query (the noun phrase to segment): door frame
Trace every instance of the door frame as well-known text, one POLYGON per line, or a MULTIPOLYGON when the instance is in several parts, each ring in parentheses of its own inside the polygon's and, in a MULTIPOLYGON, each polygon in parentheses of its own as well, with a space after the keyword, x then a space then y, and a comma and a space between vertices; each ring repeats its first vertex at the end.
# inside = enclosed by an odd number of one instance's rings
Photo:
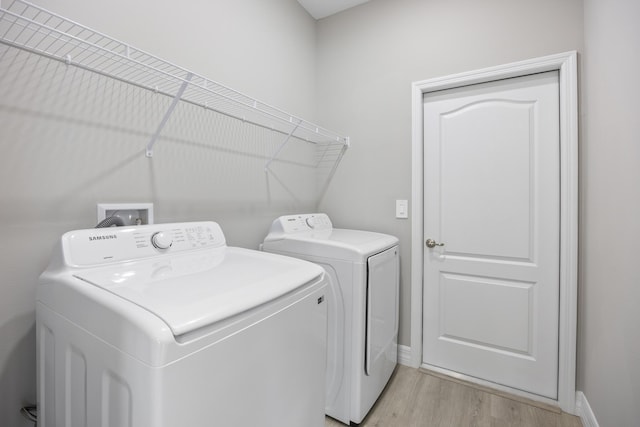
POLYGON ((444 370, 442 372, 525 397, 559 406, 563 411, 575 414, 577 314, 578 214, 578 118, 577 51, 563 53, 467 72, 412 83, 412 180, 411 297, 411 332, 410 365, 416 368, 422 366, 424 247, 423 239, 424 229, 424 202, 423 175, 424 171, 423 146, 423 96, 431 92, 554 70, 559 71, 560 151, 560 302, 559 325, 558 401, 482 381, 444 370))

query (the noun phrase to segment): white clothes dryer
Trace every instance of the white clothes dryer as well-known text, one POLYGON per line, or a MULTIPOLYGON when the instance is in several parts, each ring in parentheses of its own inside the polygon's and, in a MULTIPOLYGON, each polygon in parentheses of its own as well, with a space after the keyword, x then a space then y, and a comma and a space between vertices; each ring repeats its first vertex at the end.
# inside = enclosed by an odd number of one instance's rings
POLYGON ((397 238, 386 234, 358 230, 334 229, 326 213, 283 216, 275 220, 261 247, 263 251, 287 255, 314 262, 324 268, 330 279, 330 290, 327 295, 329 303, 329 327, 326 387, 326 414, 346 424, 362 422, 389 380, 397 363, 398 306, 399 302, 399 251, 397 238))
POLYGON ((228 426, 245 427, 264 426, 277 427, 324 426, 324 393, 327 323, 326 284, 323 269, 312 263, 287 257, 227 246, 222 230, 214 221, 71 231, 63 235, 37 288, 37 363, 39 426, 48 427, 67 425, 137 427, 228 426))

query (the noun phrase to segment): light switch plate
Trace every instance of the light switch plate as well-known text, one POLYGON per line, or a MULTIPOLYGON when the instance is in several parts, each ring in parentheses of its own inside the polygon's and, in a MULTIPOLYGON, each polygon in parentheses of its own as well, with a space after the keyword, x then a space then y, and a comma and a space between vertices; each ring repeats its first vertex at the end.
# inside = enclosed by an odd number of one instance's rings
POLYGON ((407 219, 408 217, 408 200, 396 200, 396 218, 401 219, 407 219))

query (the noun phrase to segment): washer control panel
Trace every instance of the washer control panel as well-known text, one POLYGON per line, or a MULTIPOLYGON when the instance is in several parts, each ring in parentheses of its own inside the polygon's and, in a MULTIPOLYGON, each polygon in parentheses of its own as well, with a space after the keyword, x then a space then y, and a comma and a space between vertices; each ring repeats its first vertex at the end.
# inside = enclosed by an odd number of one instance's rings
POLYGON ((226 246, 225 236, 218 224, 214 222, 195 222, 191 223, 158 224, 142 226, 114 227, 73 231, 65 234, 62 238, 63 254, 67 265, 76 266, 84 266, 136 260, 170 253, 184 252, 197 249, 222 247, 226 246))

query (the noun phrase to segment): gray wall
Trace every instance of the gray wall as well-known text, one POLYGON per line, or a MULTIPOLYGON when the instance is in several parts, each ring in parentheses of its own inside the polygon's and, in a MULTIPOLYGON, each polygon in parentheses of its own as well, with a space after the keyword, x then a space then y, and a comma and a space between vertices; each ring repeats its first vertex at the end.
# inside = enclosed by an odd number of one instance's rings
MULTIPOLYGON (((32 424, 22 420, 18 412, 21 405, 35 402, 35 287, 39 273, 46 267, 54 241, 65 231, 96 225, 96 202, 154 202, 156 222, 210 220, 219 221, 231 245, 256 248, 275 216, 316 209, 315 177, 307 144, 286 146, 282 161, 273 165, 274 174, 264 174, 265 161, 284 139, 283 135, 227 120, 199 108, 180 105, 171 119, 150 160, 144 156, 144 149, 171 100, 55 62, 12 50, 0 58, 0 234, 3 238, 0 254, 0 425, 9 427, 32 424)), ((308 119, 315 120, 315 22, 295 0, 196 1, 184 2, 130 1, 88 2, 80 0, 35 0, 40 5, 215 80, 308 119)), ((0 44, 0 56, 7 48, 0 44)))
POLYGON ((370 229, 396 234, 401 240, 401 301, 400 344, 410 345, 410 255, 411 233, 410 220, 395 219, 395 199, 411 199, 411 82, 561 52, 582 49, 583 27, 582 0, 555 1, 493 0, 482 1, 470 0, 374 0, 366 4, 318 22, 318 105, 320 118, 338 128, 347 129, 353 143, 319 209, 330 213, 334 222, 344 227, 370 229))
POLYGON ((582 87, 583 107, 582 113, 581 182, 582 197, 580 307, 578 362, 578 389, 584 392, 601 427, 636 427, 640 421, 640 272, 638 267, 640 228, 640 126, 638 102, 640 91, 638 72, 640 68, 640 3, 635 0, 615 0, 609 1, 585 0, 585 46, 582 87))

